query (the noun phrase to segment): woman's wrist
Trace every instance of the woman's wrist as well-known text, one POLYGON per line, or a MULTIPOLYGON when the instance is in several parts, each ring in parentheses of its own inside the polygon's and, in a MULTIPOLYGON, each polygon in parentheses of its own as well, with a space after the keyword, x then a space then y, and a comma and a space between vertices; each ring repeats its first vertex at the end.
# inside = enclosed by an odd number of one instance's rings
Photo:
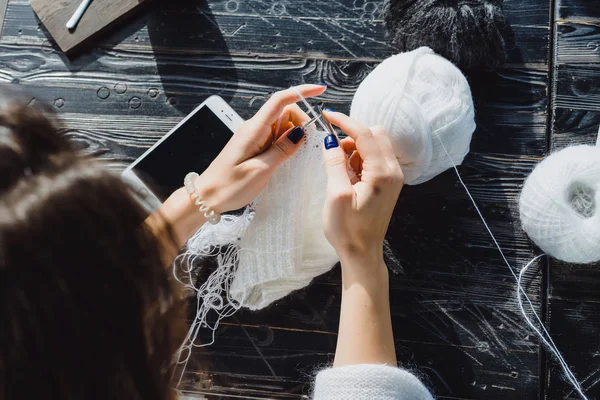
MULTIPOLYGON (((172 238, 179 250, 187 241, 203 224, 207 222, 207 218, 195 201, 188 192, 186 188, 182 187, 174 192, 163 204, 157 212, 164 221, 165 227, 161 230, 170 229, 172 238)), ((193 183, 195 192, 211 210, 217 213, 222 213, 221 207, 217 203, 215 190, 211 186, 206 184, 202 176, 197 176, 193 183)))
POLYGON ((388 287, 389 277, 388 270, 383 258, 383 250, 379 252, 368 252, 357 254, 345 254, 340 256, 342 273, 342 279, 345 286, 357 283, 367 287, 371 287, 376 290, 383 289, 388 287))
POLYGON ((381 267, 382 265, 385 267, 383 255, 383 244, 380 246, 373 246, 360 249, 352 247, 342 250, 337 251, 343 268, 348 269, 361 269, 373 267, 381 267))
POLYGON ((177 255, 179 251, 195 231, 207 221, 201 212, 200 213, 191 201, 185 189, 181 188, 176 191, 162 204, 160 208, 151 214, 145 221, 146 225, 159 240, 163 247, 163 260, 166 265, 170 265, 177 255))
POLYGON ((180 188, 171 195, 163 204, 158 211, 164 219, 172 231, 174 238, 178 247, 181 248, 194 233, 207 221, 203 213, 199 212, 198 208, 194 203, 184 188, 180 188))
POLYGON ((333 367, 361 364, 380 364, 395 365, 396 361, 389 300, 389 277, 382 253, 375 256, 369 255, 363 257, 356 255, 352 257, 342 259, 342 281, 343 285, 339 332, 335 358, 333 367))
MULTIPOLYGON (((208 207, 213 210, 217 213, 221 214, 230 210, 224 208, 224 203, 228 200, 221 198, 223 190, 219 190, 213 181, 202 174, 195 178, 194 183, 194 187, 196 192, 208 207)), ((198 209, 196 206, 196 212, 198 209)))

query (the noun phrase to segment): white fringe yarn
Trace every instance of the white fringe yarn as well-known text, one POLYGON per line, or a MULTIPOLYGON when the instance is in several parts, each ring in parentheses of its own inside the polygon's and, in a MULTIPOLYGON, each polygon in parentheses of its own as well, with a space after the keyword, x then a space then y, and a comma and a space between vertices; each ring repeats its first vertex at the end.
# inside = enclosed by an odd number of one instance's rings
POLYGON ((221 320, 232 315, 240 308, 241 304, 230 295, 230 288, 239 260, 239 241, 253 219, 254 213, 250 207, 246 207, 241 215, 222 215, 221 222, 217 225, 206 223, 190 238, 184 251, 174 260, 173 273, 176 280, 196 297, 196 313, 184 341, 175 355, 175 363, 182 364, 181 373, 177 385, 180 384, 194 347, 204 347, 213 344, 215 339, 215 332, 221 320), (205 257, 214 257, 217 262, 217 267, 210 275, 206 281, 199 286, 195 286, 198 274, 197 264, 205 257), (211 341, 200 343, 197 339, 202 328, 209 329, 211 333, 211 341))

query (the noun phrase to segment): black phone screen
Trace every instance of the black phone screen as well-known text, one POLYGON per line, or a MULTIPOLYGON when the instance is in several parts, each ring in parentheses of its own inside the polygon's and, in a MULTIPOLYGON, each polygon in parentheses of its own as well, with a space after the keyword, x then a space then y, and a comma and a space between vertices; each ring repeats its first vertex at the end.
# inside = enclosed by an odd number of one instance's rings
POLYGON ((154 193, 161 201, 165 201, 174 191, 183 186, 183 181, 186 174, 190 172, 202 173, 218 155, 232 135, 231 130, 206 106, 201 108, 196 112, 183 124, 133 167, 135 173, 154 193))

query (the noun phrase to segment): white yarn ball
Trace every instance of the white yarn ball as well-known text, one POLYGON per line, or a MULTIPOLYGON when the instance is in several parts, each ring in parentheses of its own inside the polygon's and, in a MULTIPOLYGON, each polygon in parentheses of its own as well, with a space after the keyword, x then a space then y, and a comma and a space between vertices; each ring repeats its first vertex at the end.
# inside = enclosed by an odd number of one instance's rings
POLYGON ((475 129, 474 108, 470 88, 466 79, 456 66, 427 47, 422 47, 413 51, 392 56, 384 61, 373 70, 360 85, 353 99, 350 116, 354 119, 368 126, 381 125, 387 130, 397 157, 401 163, 407 184, 419 184, 429 180, 452 166, 461 164, 468 151, 472 135, 475 129))
POLYGON ((580 145, 566 148, 551 155, 538 164, 524 184, 519 202, 520 217, 524 229, 531 239, 546 253, 562 261, 577 263, 588 263, 600 260, 600 213, 597 208, 600 203, 600 147, 580 145))

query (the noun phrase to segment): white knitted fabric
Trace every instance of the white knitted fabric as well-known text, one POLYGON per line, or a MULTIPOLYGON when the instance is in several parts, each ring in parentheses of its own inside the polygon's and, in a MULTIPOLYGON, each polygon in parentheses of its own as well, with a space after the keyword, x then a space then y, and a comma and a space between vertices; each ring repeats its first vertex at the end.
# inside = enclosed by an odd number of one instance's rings
POLYGON ((416 376, 405 370, 385 365, 354 365, 350 366, 328 369, 321 372, 317 375, 314 389, 313 400, 433 400, 433 396, 416 376))
POLYGON ((306 140, 294 156, 278 168, 261 194, 254 203, 256 213, 252 222, 243 236, 240 245, 239 266, 231 286, 231 296, 245 307, 252 309, 260 309, 296 290, 307 286, 313 278, 330 270, 339 260, 335 251, 325 238, 322 226, 322 213, 324 205, 327 180, 322 158, 322 143, 325 133, 309 127, 306 133, 306 140))
POLYGON ((461 164, 469 149, 471 138, 476 126, 474 118, 474 106, 468 81, 456 66, 427 47, 422 47, 413 51, 392 56, 382 62, 366 77, 359 87, 353 99, 350 116, 354 119, 368 126, 382 125, 387 131, 404 173, 406 183, 412 185, 426 182, 452 166, 461 164))

